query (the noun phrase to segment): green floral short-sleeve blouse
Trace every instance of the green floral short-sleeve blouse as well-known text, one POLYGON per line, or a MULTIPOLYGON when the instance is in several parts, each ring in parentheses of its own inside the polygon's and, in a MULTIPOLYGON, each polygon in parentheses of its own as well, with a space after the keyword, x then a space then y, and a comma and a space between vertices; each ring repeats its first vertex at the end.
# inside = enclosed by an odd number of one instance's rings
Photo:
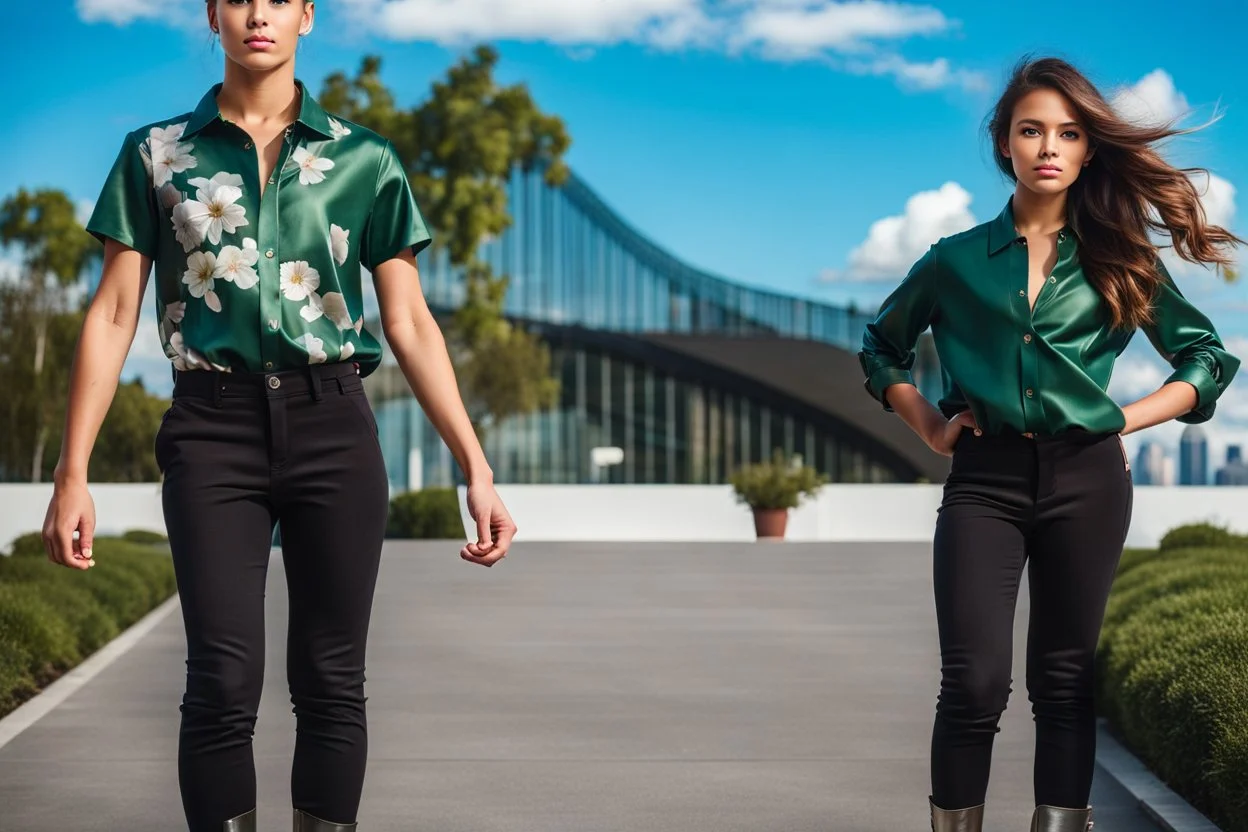
POLYGON ((366 376, 380 364, 381 345, 363 325, 361 266, 370 270, 407 249, 417 253, 431 242, 402 165, 389 141, 368 129, 328 115, 298 81, 301 96, 300 116, 286 131, 278 163, 261 194, 257 153, 248 133, 221 117, 216 101, 221 85, 213 86, 192 113, 156 123, 127 135, 86 228, 99 239, 110 238, 153 258, 159 331, 164 349, 177 370, 213 370, 263 373, 320 363, 352 360, 366 376))

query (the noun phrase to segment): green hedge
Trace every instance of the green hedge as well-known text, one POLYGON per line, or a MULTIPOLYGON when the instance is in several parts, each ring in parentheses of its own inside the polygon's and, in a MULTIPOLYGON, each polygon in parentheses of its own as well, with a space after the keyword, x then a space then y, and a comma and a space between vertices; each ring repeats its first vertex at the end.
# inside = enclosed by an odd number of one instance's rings
POLYGON ((461 518, 458 492, 453 488, 430 488, 421 490, 405 492, 395 496, 391 501, 386 536, 392 538, 459 540, 465 537, 464 525, 461 518))
POLYGON ((7 714, 39 690, 94 652, 173 594, 176 588, 171 558, 166 547, 134 543, 118 538, 96 538, 93 549, 96 566, 82 573, 48 562, 38 533, 23 536, 11 545, 12 556, 0 556, 0 716, 7 714))
POLYGON ((1170 531, 1157 551, 1131 550, 1124 553, 1107 611, 1097 658, 1098 703, 1118 735, 1159 777, 1228 832, 1248 832, 1248 709, 1248 540, 1221 528, 1202 523, 1170 531))

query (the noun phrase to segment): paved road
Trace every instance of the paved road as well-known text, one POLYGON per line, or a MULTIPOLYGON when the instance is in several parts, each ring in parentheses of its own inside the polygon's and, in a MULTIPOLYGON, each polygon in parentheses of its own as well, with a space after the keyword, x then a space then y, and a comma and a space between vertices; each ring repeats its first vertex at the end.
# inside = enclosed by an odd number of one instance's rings
MULTIPOLYGON (((927 753, 939 672, 927 546, 874 544, 518 545, 505 563, 489 571, 460 562, 455 544, 387 543, 373 621, 369 660, 370 766, 360 817, 361 832, 895 832, 927 830, 927 753)), ((177 708, 184 674, 182 621, 175 611, 133 649, 0 751, 0 831, 154 832, 182 828, 176 773, 177 708)), ((289 829, 288 775, 294 725, 284 684, 285 585, 277 552, 270 575, 267 681, 256 738, 262 831, 289 829)), ((1016 689, 998 737, 985 829, 1024 832, 1031 812, 1032 722, 1022 683, 1024 596, 1016 625, 1016 689)), ((1154 828, 1097 772, 1097 832, 1141 832, 1154 828)))

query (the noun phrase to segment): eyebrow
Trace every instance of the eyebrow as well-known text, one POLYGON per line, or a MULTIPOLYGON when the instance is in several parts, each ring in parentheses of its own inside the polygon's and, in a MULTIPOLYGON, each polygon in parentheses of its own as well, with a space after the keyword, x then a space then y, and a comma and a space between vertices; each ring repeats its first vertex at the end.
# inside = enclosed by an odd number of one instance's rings
MULTIPOLYGON (((1020 119, 1019 124, 1033 124, 1041 126, 1045 126, 1043 122, 1036 119, 1027 118, 1023 119, 1020 119)), ((1082 126, 1078 122, 1068 121, 1057 126, 1064 127, 1073 126, 1078 127, 1082 126)))

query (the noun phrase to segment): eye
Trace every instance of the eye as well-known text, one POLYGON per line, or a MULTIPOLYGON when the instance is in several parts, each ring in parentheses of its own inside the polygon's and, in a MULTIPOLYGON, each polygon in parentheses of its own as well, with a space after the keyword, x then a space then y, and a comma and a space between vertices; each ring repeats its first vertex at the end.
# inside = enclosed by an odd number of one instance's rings
POLYGON ((1080 136, 1078 132, 1073 130, 1069 130, 1062 134, 1074 140, 1078 140, 1080 136))
POLYGON ((1035 127, 1026 126, 1028 127, 1023 127, 1021 131, 1022 135, 1027 136, 1034 135, 1032 134, 1038 135, 1038 131, 1035 127))

